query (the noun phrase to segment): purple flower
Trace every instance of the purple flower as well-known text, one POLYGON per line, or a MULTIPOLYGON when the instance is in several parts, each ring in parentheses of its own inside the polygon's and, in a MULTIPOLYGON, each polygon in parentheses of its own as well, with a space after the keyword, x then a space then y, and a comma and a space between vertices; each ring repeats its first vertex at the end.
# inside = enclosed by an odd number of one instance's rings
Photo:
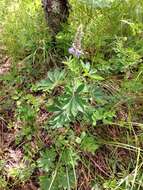
POLYGON ((68 49, 69 53, 78 58, 82 55, 83 55, 83 54, 82 50, 77 49, 73 47, 71 47, 68 49))
POLYGON ((68 51, 69 51, 69 53, 78 58, 82 55, 84 54, 81 46, 81 42, 83 37, 83 29, 82 24, 77 28, 77 32, 76 32, 74 40, 72 44, 72 48, 71 46, 68 51))
POLYGON ((75 49, 72 47, 71 46, 68 50, 68 51, 70 54, 74 54, 75 53, 75 49))

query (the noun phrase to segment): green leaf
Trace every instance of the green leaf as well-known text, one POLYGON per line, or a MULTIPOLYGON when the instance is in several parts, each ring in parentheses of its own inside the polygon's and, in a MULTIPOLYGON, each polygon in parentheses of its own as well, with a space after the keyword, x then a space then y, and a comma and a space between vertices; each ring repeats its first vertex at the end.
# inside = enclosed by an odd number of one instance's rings
POLYGON ((65 70, 62 70, 62 71, 58 69, 54 69, 56 70, 50 71, 49 70, 48 75, 46 79, 42 80, 32 87, 32 90, 35 91, 40 91, 40 90, 49 92, 49 91, 54 89, 57 86, 62 84, 65 78, 65 70))
POLYGON ((100 81, 100 80, 104 80, 104 78, 96 74, 91 74, 88 76, 92 79, 100 81))
POLYGON ((86 103, 83 99, 78 96, 76 96, 75 99, 77 103, 77 110, 84 113, 84 109, 86 105, 86 103))
POLYGON ((96 150, 100 147, 99 144, 93 136, 90 136, 86 135, 83 139, 81 145, 81 149, 88 152, 95 153, 96 150))
POLYGON ((76 98, 73 98, 70 103, 70 107, 69 107, 71 114, 75 117, 76 116, 78 111, 77 108, 77 103, 75 99, 76 98))
POLYGON ((57 112, 61 111, 61 108, 57 106, 53 105, 49 106, 48 105, 47 110, 50 112, 57 112))
POLYGON ((38 167, 44 170, 44 171, 48 171, 47 172, 54 167, 54 163, 56 155, 56 153, 54 149, 53 148, 49 150, 45 150, 47 151, 41 153, 41 157, 38 159, 37 164, 38 162, 38 167))
POLYGON ((44 175, 46 176, 40 176, 39 180, 40 178, 40 189, 43 190, 48 190, 49 185, 50 187, 51 180, 48 175, 44 175))
POLYGON ((40 189, 43 190, 48 190, 50 186, 50 190, 54 190, 65 189, 65 190, 69 188, 69 185, 73 190, 75 182, 74 174, 72 168, 68 167, 65 168, 65 167, 60 166, 58 169, 55 177, 54 180, 53 179, 53 176, 51 176, 51 172, 49 175, 41 176, 40 177, 40 189), (52 179, 53 180, 53 182, 51 186, 52 179))
POLYGON ((77 164, 78 159, 79 161, 79 157, 75 151, 76 150, 74 150, 71 148, 66 148, 63 153, 62 156, 61 160, 64 165, 68 166, 68 165, 72 166, 76 166, 77 164))
POLYGON ((86 64, 83 62, 81 62, 83 69, 83 70, 85 74, 89 73, 90 69, 91 66, 89 62, 86 63, 86 64))
POLYGON ((85 86, 86 85, 82 84, 80 85, 79 85, 76 91, 77 95, 78 94, 82 91, 83 91, 85 86))

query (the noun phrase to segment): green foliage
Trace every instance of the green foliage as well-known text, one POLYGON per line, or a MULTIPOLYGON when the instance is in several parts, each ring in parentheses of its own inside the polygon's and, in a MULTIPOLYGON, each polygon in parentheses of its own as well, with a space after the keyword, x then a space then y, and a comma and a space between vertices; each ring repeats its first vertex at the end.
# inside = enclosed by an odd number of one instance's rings
POLYGON ((63 81, 64 83, 65 76, 65 72, 63 69, 62 71, 58 69, 56 69, 52 71, 49 71, 47 75, 47 79, 43 80, 40 81, 40 82, 33 86, 32 90, 37 91, 43 90, 41 91, 45 92, 43 91, 47 92, 46 91, 48 92, 61 85, 62 85, 63 81))
POLYGON ((14 167, 10 167, 8 171, 8 175, 14 179, 19 181, 22 182, 27 181, 29 179, 33 172, 35 167, 35 164, 31 164, 30 166, 27 166, 23 163, 18 164, 17 166, 15 165, 14 167))
POLYGON ((78 0, 80 1, 87 4, 88 5, 89 5, 96 8, 102 8, 110 6, 113 1, 114 3, 114 0, 95 0, 97 1, 93 0, 78 0))
POLYGON ((5 2, 5 6, 9 6, 9 7, 6 14, 4 15, 3 26, 2 37, 3 35, 3 44, 6 46, 9 53, 14 59, 18 60, 25 59, 28 55, 28 57, 33 59, 33 62, 37 54, 42 57, 43 61, 47 57, 45 57, 47 53, 48 45, 50 38, 48 34, 47 33, 48 30, 45 23, 44 17, 42 13, 40 1, 37 0, 33 2, 33 1, 28 0, 20 1, 15 0, 12 5, 7 1, 5 2))
POLYGON ((108 124, 112 123, 113 119, 115 116, 115 111, 109 111, 103 108, 100 108, 96 110, 95 111, 92 116, 93 124, 94 125, 96 126, 98 120, 99 121, 103 121, 104 124, 108 124))
MULTIPOLYGON (((133 190, 141 190, 143 177, 142 174, 142 109, 142 105, 143 81, 142 77, 143 69, 142 65, 143 45, 143 2, 140 0, 98 0, 92 1, 78 0, 70 0, 72 7, 69 19, 69 26, 63 27, 63 31, 57 34, 56 39, 56 49, 50 42, 50 37, 39 0, 27 0, 19 1, 1 0, 0 13, 0 19, 2 32, 0 27, 0 42, 6 50, 8 55, 12 58, 12 67, 10 72, 0 77, 0 122, 2 138, 2 147, 0 150, 0 157, 2 156, 0 164, 0 171, 2 175, 0 178, 0 188, 5 189, 20 189, 32 187, 32 182, 34 177, 34 184, 39 183, 41 190, 78 189, 133 190), (73 41, 77 28, 82 23, 84 35, 81 44, 84 54, 79 58, 69 55, 68 50, 71 46, 74 46, 73 41), (17 149, 22 153, 24 158, 18 163, 13 162, 9 150, 13 150, 17 149), (55 66, 57 61, 60 62, 60 68, 55 66), (109 178, 104 176, 109 174, 109 178)), ((3 68, 3 62, 0 66, 0 72, 3 68)))
POLYGON ((53 148, 49 150, 47 150, 41 154, 41 158, 38 161, 38 165, 42 170, 46 172, 46 174, 40 177, 40 185, 42 190, 51 189, 55 190, 60 188, 64 189, 68 189, 69 188, 74 187, 75 182, 75 178, 73 168, 76 165, 78 157, 77 156, 75 152, 70 148, 68 149, 64 148, 60 154, 59 157, 59 159, 56 166, 54 163, 56 162, 57 155, 58 156, 54 148, 53 148))
POLYGON ((109 61, 111 65, 111 69, 115 72, 119 71, 120 72, 125 72, 129 71, 137 66, 137 65, 140 61, 140 57, 137 52, 130 48, 127 48, 123 47, 123 41, 117 41, 115 47, 116 48, 113 48, 114 51, 116 55, 112 57, 109 61))
POLYGON ((29 140, 33 138, 32 137, 34 133, 37 130, 35 120, 36 122, 36 116, 39 110, 40 105, 42 100, 41 101, 40 97, 36 97, 31 94, 29 94, 27 93, 26 95, 22 93, 17 91, 13 96, 12 98, 16 101, 17 107, 16 112, 15 114, 17 118, 17 122, 21 121, 18 127, 18 131, 20 128, 20 133, 17 133, 17 137, 16 140, 18 144, 22 139, 24 137, 25 137, 29 140))
POLYGON ((143 3, 139 0, 140 1, 132 0, 126 1, 122 0, 110 1, 100 0, 102 1, 86 1, 87 5, 79 2, 86 2, 84 1, 80 1, 78 2, 73 0, 73 10, 74 10, 71 14, 72 21, 77 24, 81 23, 85 26, 84 29, 84 48, 87 52, 87 57, 93 60, 95 67, 97 64, 100 57, 99 68, 102 60, 103 66, 101 67, 106 67, 107 56, 111 55, 112 44, 116 37, 127 37, 129 46, 135 48, 135 43, 139 43, 140 39, 142 42, 142 26, 143 28, 142 21, 143 16, 142 11, 143 3), (88 6, 88 2, 91 2, 92 6, 88 6), (107 5, 110 4, 110 6, 107 5))
POLYGON ((66 172, 66 170, 63 168, 59 168, 60 172, 57 173, 57 176, 53 184, 52 185, 51 187, 51 181, 52 179, 48 177, 50 176, 41 176, 40 178, 41 190, 45 190, 50 189, 52 190, 65 189, 65 190, 73 186, 74 182, 74 178, 73 173, 72 171, 67 171, 67 175, 66 172))
POLYGON ((99 145, 95 138, 92 136, 85 135, 83 138, 82 142, 81 143, 81 149, 88 152, 95 153, 95 152, 99 147, 99 145))
POLYGON ((6 180, 0 176, 0 188, 6 188, 7 184, 6 180))
POLYGON ((77 86, 67 86, 65 89, 65 94, 64 94, 58 98, 58 100, 52 105, 48 107, 48 111, 54 112, 54 117, 51 118, 50 125, 52 125, 54 128, 61 127, 73 120, 77 115, 80 112, 84 112, 85 106, 86 106, 86 102, 85 102, 84 98, 81 98, 81 94, 84 89, 84 85, 82 84, 81 84, 77 86))
POLYGON ((46 151, 41 153, 41 157, 38 161, 38 165, 41 169, 42 167, 45 172, 49 172, 50 169, 55 167, 54 162, 56 157, 56 153, 54 149, 49 149, 51 150, 46 150, 46 151))
POLYGON ((83 73, 85 77, 89 77, 89 78, 94 80, 101 81, 105 79, 96 73, 98 73, 98 71, 97 70, 92 68, 90 64, 90 63, 87 62, 85 65, 82 61, 83 73))

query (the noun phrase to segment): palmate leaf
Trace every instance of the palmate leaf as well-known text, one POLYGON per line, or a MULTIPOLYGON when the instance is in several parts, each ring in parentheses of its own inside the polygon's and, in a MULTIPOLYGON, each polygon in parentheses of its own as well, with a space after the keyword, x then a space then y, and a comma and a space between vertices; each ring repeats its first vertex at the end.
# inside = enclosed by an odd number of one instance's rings
POLYGON ((75 181, 74 175, 73 168, 77 163, 77 161, 79 158, 75 151, 72 149, 66 148, 63 152, 58 167, 54 164, 55 160, 56 154, 54 149, 48 150, 45 152, 41 154, 41 157, 38 162, 39 167, 45 171, 46 172, 44 176, 40 176, 40 189, 42 190, 46 190, 51 189, 49 190, 69 189, 69 187, 72 188, 74 187, 75 181))
POLYGON ((42 170, 47 172, 52 168, 54 168, 54 163, 56 155, 56 153, 54 149, 49 149, 51 150, 46 150, 46 151, 41 153, 41 157, 40 158, 37 162, 38 163, 38 167, 42 169, 42 170))
POLYGON ((60 112, 60 113, 53 116, 49 122, 50 126, 53 128, 60 128, 64 126, 70 122, 70 119, 66 112, 60 112))
POLYGON ((56 69, 52 71, 50 71, 48 72, 47 77, 46 79, 42 80, 31 88, 33 89, 31 90, 36 91, 45 91, 49 92, 49 91, 54 89, 57 86, 61 85, 63 82, 65 78, 65 70, 56 69))
POLYGON ((40 176, 39 180, 40 178, 40 189, 43 190, 48 190, 49 185, 50 187, 50 182, 51 180, 49 176, 47 175, 43 176, 40 176))
POLYGON ((78 88, 73 88, 75 89, 68 87, 66 89, 66 94, 65 94, 60 97, 59 98, 59 102, 54 103, 53 105, 49 106, 48 111, 52 111, 54 114, 49 123, 51 125, 55 128, 63 127, 63 125, 64 125, 75 119, 79 112, 85 113, 84 112, 86 106, 86 102, 83 96, 82 95, 83 90, 84 92, 85 85, 83 84, 81 84, 76 87, 78 88))
POLYGON ((61 163, 67 167, 75 167, 78 163, 78 161, 80 158, 78 154, 73 148, 69 147, 67 147, 63 152, 61 159, 61 163))
POLYGON ((109 124, 113 122, 112 121, 116 115, 115 116, 115 111, 113 111, 107 110, 103 108, 100 108, 94 111, 92 116, 93 124, 95 127, 97 123, 97 121, 101 121, 105 124, 109 124))
POLYGON ((104 80, 103 76, 102 78, 98 73, 97 75, 97 70, 93 68, 92 69, 90 63, 87 62, 86 64, 82 62, 81 63, 83 71, 83 75, 90 78, 90 79, 97 80, 97 81, 104 80))
POLYGON ((42 176, 40 178, 40 189, 43 190, 48 190, 50 186, 50 190, 59 190, 61 189, 66 190, 70 188, 68 187, 72 188, 74 187, 75 181, 74 174, 72 168, 68 167, 61 167, 63 166, 59 167, 55 177, 52 184, 51 184, 53 177, 53 176, 46 174, 48 175, 42 176))
POLYGON ((51 81, 47 79, 43 80, 40 81, 40 82, 36 84, 37 85, 33 87, 32 90, 37 91, 48 91, 53 88, 53 85, 51 81))
POLYGON ((81 145, 81 149, 88 152, 95 153, 96 150, 100 147, 99 144, 93 136, 90 136, 86 135, 83 139, 81 145))

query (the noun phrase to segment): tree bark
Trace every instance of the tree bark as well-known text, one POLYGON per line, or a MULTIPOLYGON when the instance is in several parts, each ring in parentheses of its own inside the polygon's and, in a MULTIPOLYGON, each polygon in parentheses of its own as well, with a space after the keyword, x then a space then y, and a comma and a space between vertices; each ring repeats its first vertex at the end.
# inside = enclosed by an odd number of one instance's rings
POLYGON ((62 24, 67 22, 67 21, 69 14, 69 4, 68 0, 42 0, 42 5, 44 10, 47 23, 52 36, 53 37, 55 37, 57 33, 61 30, 62 30, 62 24))

